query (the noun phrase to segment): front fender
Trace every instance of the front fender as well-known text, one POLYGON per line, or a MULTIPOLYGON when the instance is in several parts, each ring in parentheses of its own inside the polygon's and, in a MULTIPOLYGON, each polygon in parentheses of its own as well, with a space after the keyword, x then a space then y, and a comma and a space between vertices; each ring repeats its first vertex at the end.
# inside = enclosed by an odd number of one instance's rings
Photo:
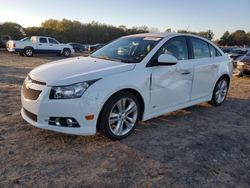
POLYGON ((150 73, 147 71, 128 71, 114 75, 109 76, 101 79, 89 87, 85 93, 84 92, 84 97, 87 97, 89 100, 94 101, 98 104, 98 115, 106 102, 112 95, 122 90, 127 89, 132 89, 136 91, 141 95, 143 100, 144 100, 145 110, 145 112, 148 107, 148 106, 150 99, 150 73))

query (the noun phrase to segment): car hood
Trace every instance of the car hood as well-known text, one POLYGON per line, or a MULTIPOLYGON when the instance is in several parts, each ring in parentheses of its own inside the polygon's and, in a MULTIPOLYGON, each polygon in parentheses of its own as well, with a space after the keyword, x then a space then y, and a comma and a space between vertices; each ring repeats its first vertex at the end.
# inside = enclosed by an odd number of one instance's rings
POLYGON ((32 79, 44 82, 49 86, 57 86, 68 85, 79 82, 102 78, 109 75, 114 74, 121 72, 133 70, 136 64, 130 64, 113 61, 93 58, 89 57, 76 57, 57 61, 50 63, 45 64, 38 67, 32 70, 29 74, 32 79))

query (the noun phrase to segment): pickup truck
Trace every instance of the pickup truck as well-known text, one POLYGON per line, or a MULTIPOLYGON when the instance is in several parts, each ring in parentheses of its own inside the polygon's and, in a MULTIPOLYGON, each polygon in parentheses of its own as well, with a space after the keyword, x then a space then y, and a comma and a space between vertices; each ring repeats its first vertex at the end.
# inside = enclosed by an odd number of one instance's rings
POLYGON ((18 53, 22 55, 23 54, 28 57, 32 57, 34 53, 47 54, 57 54, 58 56, 63 55, 64 57, 68 57, 73 53, 75 53, 71 45, 59 43, 56 39, 50 37, 40 36, 32 36, 29 41, 26 37, 26 40, 22 40, 18 41, 12 40, 8 41, 6 47, 9 52, 14 52, 18 53))

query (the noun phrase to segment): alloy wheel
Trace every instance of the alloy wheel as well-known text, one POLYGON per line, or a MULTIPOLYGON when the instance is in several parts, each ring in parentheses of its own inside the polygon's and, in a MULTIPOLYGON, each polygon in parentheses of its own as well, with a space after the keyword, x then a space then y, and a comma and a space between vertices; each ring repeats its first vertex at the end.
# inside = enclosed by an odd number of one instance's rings
POLYGON ((223 80, 220 80, 216 88, 215 97, 217 103, 222 103, 224 100, 227 94, 228 86, 227 81, 225 79, 221 79, 223 80))
POLYGON ((137 105, 133 99, 129 98, 122 98, 114 105, 109 115, 109 125, 110 129, 114 135, 118 136, 122 136, 128 133, 135 125, 137 119, 138 113, 138 109, 137 105))

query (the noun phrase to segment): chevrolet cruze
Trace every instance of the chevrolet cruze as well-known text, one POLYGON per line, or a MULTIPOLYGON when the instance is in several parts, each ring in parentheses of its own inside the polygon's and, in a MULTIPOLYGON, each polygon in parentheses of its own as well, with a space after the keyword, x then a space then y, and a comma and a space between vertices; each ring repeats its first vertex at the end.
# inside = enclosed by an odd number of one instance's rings
POLYGON ((27 76, 22 87, 21 96, 22 105, 21 114, 26 121, 37 127, 59 132, 78 135, 94 135, 97 129, 113 140, 125 138, 133 132, 138 121, 144 121, 163 114, 203 102, 209 102, 214 106, 218 106, 223 103, 227 95, 233 68, 230 58, 210 41, 194 35, 174 33, 161 33, 155 34, 149 33, 122 37, 108 44, 87 57, 77 57, 45 64, 33 69, 27 76))

